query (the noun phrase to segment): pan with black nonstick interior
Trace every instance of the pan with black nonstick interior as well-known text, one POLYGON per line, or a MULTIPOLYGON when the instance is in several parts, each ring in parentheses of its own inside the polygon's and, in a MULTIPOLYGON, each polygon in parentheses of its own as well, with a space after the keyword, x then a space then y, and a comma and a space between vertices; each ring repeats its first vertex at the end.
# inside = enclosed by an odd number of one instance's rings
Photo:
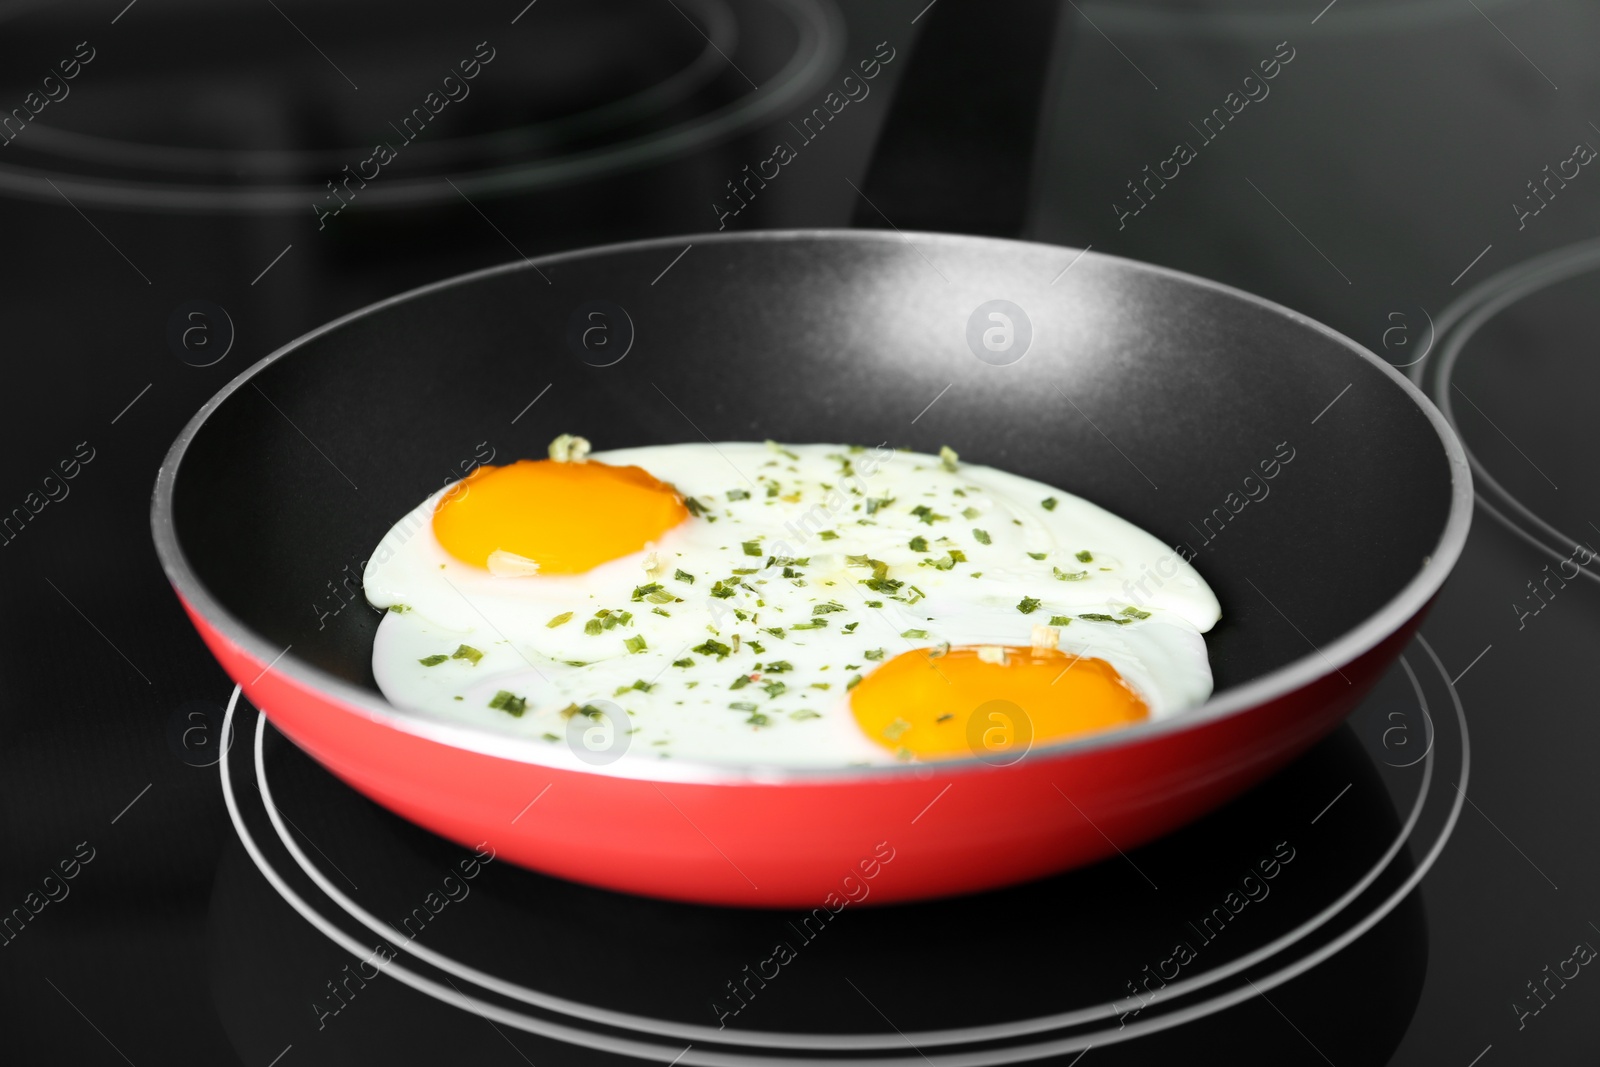
POLYGON ((970 892, 1046 875, 1127 850, 1200 816, 1286 764, 1341 722, 1405 644, 1460 553, 1472 507, 1462 449, 1432 406, 1401 376, 1357 344, 1285 308, 1202 279, 1094 252, 989 238, 856 230, 701 235, 581 250, 458 277, 358 311, 285 346, 244 373, 197 413, 167 456, 154 491, 154 541, 171 582, 211 650, 278 729, 357 790, 436 833, 541 871, 609 888, 682 900, 769 907, 823 904, 850 874, 871 867, 877 903, 970 892), (984 757, 832 769, 750 767, 628 753, 602 766, 577 759, 563 746, 394 709, 377 690, 370 661, 379 616, 361 597, 361 569, 390 526, 431 493, 483 461, 541 457, 560 433, 585 434, 600 448, 708 441, 888 443, 996 467, 1063 488, 1138 524, 1190 560, 1219 597, 1222 619, 1205 637, 1216 688, 1208 702, 1173 717, 1044 745, 1003 761, 984 757))

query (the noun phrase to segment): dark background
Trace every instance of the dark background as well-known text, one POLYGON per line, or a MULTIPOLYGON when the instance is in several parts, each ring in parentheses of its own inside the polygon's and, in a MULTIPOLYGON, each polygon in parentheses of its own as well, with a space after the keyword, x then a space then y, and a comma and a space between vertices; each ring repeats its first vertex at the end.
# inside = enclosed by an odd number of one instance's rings
MULTIPOLYGON (((183 620, 148 543, 148 491, 167 445, 206 397, 259 357, 337 314, 459 271, 585 244, 726 228, 867 225, 1021 236, 1166 264, 1257 292, 1331 325, 1400 365, 1426 352, 1453 301, 1500 273, 1600 234, 1600 180, 1585 167, 1543 203, 1527 187, 1583 144, 1600 145, 1599 7, 1504 0, 1057 4, 1027 2, 671 3, 338 4, 98 2, 16 5, 0 16, 0 108, 16 108, 87 40, 94 57, 0 152, 6 407, 0 511, 36 504, 62 460, 93 456, 0 550, 6 668, 0 676, 0 909, 10 910, 83 841, 96 851, 63 899, 0 950, 0 1039, 26 1062, 267 1063, 217 1009, 232 972, 210 913, 225 888, 282 908, 241 855, 216 780, 180 741, 189 710, 215 710, 232 688, 183 620), (496 51, 463 99, 319 230, 325 186, 483 40, 496 51), (882 41, 894 52, 863 101, 851 105, 739 214, 725 217, 727 187, 882 41), (1264 59, 1290 54, 1263 99, 1245 106, 1212 142, 1193 129, 1264 59), (1128 186, 1182 141, 1197 155, 1133 215, 1128 186)), ((1407 906, 1426 938, 1425 976, 1411 1012, 1371 1002, 1368 981, 1400 954, 1382 925, 1352 949, 1348 983, 1307 1016, 1249 1003, 1224 1014, 1241 1062, 1312 1058, 1380 1017, 1397 1031, 1397 1064, 1594 1063, 1599 980, 1581 975, 1520 1029, 1511 1001, 1580 940, 1598 941, 1594 685, 1600 594, 1588 576, 1529 592, 1573 546, 1502 504, 1508 523, 1480 509, 1466 553, 1423 630, 1456 681, 1472 731, 1471 798, 1447 848, 1407 906)), ((1506 490, 1567 537, 1600 539, 1594 419, 1596 287, 1582 275, 1498 317, 1465 349, 1450 393, 1463 439, 1506 490)), ((486 1062, 565 1062, 561 1048, 520 1036, 479 1049, 486 1062)), ((429 1002, 426 1018, 442 1050, 481 1021, 429 1002)), ((417 1013, 410 991, 387 988, 386 1012, 417 1013)), ((306 1062, 350 1061, 289 1036, 306 1062)))

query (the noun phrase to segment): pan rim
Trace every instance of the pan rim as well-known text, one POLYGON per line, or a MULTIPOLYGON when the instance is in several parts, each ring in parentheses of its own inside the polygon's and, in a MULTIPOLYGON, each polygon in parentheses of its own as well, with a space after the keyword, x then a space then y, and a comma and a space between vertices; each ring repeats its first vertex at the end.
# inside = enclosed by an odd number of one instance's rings
POLYGON ((1377 611, 1332 642, 1174 716, 1034 748, 1012 766, 1067 759, 1110 747, 1129 746, 1205 726, 1268 704, 1330 676, 1395 633, 1430 603, 1464 550, 1473 512, 1472 476, 1463 446, 1441 412, 1409 378, 1351 338, 1297 311, 1244 290, 1178 270, 1125 257, 1042 242, 940 232, 839 228, 791 228, 687 234, 597 245, 503 263, 432 282, 348 312, 290 340, 240 372, 205 403, 184 426, 162 460, 152 492, 151 533, 162 569, 179 597, 223 638, 292 683, 377 723, 449 747, 545 768, 648 781, 708 784, 833 784, 927 778, 934 770, 944 777, 996 769, 976 756, 924 764, 889 764, 851 767, 798 767, 764 764, 728 764, 708 760, 623 758, 602 767, 583 763, 557 746, 408 714, 367 690, 278 649, 216 600, 195 573, 178 541, 173 515, 173 492, 187 447, 220 406, 266 368, 327 333, 398 304, 487 278, 559 265, 566 261, 694 244, 811 241, 903 242, 914 239, 945 244, 1023 245, 1109 260, 1238 299, 1322 334, 1379 370, 1424 414, 1437 435, 1451 474, 1451 499, 1444 526, 1424 565, 1377 611))

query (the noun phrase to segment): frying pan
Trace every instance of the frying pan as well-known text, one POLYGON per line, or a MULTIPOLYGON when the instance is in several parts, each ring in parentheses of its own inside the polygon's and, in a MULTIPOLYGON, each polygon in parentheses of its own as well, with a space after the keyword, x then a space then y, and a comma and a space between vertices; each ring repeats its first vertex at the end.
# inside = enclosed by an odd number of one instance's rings
POLYGON ((1039 877, 1127 851, 1207 812, 1285 765, 1341 722, 1407 642, 1462 549, 1472 505, 1463 450, 1437 412, 1406 379, 1352 341, 1279 305, 1192 276, 1093 252, 986 237, 825 230, 707 235, 606 246, 516 263, 448 280, 360 310, 292 342, 244 372, 191 419, 159 471, 152 508, 155 547, 177 594, 209 649, 282 733, 367 797, 446 837, 557 876, 633 893, 727 905, 837 907, 966 893, 1039 877), (1218 594, 1224 618, 1206 638, 1217 690, 1207 703, 1176 717, 1048 745, 1004 761, 986 753, 938 763, 814 770, 733 766, 633 754, 593 767, 563 747, 398 712, 379 695, 369 664, 378 617, 360 598, 361 565, 397 517, 476 462, 538 455, 559 432, 584 433, 600 448, 709 440, 892 443, 999 467, 1078 493, 1154 533, 1191 561, 1218 594), (970 342, 993 300, 1010 301, 1013 347, 999 353, 970 342))

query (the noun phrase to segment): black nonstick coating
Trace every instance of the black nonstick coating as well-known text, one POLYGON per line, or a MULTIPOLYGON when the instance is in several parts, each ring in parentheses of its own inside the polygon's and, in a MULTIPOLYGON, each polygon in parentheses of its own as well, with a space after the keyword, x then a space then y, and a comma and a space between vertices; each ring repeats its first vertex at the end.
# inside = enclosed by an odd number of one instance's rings
POLYGON ((395 299, 297 342, 238 381, 199 427, 181 462, 173 492, 175 533, 195 572, 223 607, 287 653, 373 691, 370 651, 378 617, 360 597, 360 569, 390 525, 432 491, 478 462, 541 456, 557 433, 584 434, 599 449, 657 443, 771 439, 955 448, 963 458, 1041 480, 1111 509, 1188 554, 1222 601, 1223 621, 1206 637, 1219 692, 1309 655, 1376 613, 1411 579, 1439 543, 1452 507, 1451 466, 1434 423, 1394 378, 1324 327, 1233 291, 1115 257, 997 239, 862 231, 708 235, 588 250, 463 278, 395 299), (1011 300, 1032 322, 1032 346, 1010 366, 981 361, 968 342, 968 316, 994 299, 1011 300), (596 324, 587 348, 569 341, 596 324))

